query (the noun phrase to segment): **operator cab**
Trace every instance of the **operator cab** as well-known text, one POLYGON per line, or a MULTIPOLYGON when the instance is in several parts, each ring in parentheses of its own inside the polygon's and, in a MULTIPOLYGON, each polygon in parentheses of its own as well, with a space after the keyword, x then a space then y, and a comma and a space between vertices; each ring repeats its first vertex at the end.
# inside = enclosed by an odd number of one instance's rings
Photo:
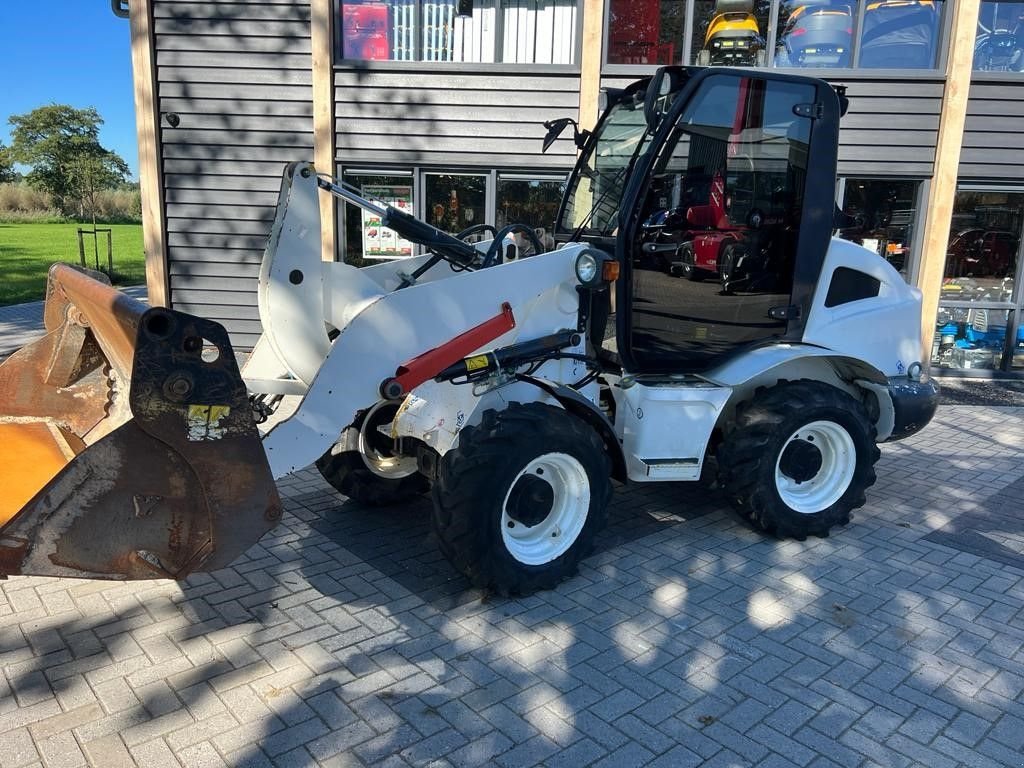
POLYGON ((608 94, 609 104, 574 169, 556 224, 556 241, 583 240, 617 257, 622 268, 605 338, 594 343, 631 373, 701 372, 748 348, 781 340, 798 340, 831 234, 840 107, 837 95, 828 84, 745 70, 665 67, 648 80, 608 94))

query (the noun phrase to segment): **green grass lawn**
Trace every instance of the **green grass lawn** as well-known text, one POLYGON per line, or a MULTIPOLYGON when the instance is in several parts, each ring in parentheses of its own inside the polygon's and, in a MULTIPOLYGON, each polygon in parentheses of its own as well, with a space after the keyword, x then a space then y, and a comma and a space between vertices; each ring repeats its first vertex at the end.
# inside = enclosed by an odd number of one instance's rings
MULTIPOLYGON (((26 224, 0 224, 0 306, 44 299, 48 267, 56 260, 79 265, 77 228, 89 229, 90 225, 72 224, 26 224)), ((115 284, 136 284, 145 282, 144 256, 141 224, 98 224, 100 228, 111 228, 115 284)), ((96 268, 92 236, 86 235, 85 240, 87 267, 96 268)), ((104 233, 98 236, 101 268, 106 268, 106 243, 104 233)))

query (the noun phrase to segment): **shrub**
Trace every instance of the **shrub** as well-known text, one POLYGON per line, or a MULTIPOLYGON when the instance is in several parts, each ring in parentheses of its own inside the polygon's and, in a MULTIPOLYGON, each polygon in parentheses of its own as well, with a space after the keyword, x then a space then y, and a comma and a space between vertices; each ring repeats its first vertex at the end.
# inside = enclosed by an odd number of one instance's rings
MULTIPOLYGON (((23 182, 0 184, 0 222, 13 223, 57 223, 72 220, 91 221, 91 215, 70 220, 59 212, 48 193, 23 182)), ((96 195, 96 221, 104 223, 137 223, 141 221, 141 199, 138 187, 127 186, 101 191, 96 195)))
POLYGON ((8 183, 0 185, 0 216, 5 216, 9 214, 53 214, 55 210, 49 195, 44 191, 31 187, 25 183, 8 183))

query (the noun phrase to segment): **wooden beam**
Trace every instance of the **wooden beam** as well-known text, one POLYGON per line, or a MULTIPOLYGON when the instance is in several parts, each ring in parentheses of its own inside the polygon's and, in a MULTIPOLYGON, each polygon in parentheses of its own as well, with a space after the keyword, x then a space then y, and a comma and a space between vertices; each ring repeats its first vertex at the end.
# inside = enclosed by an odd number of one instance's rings
POLYGON ((979 10, 979 0, 959 0, 945 4, 947 12, 953 12, 945 86, 942 100, 933 176, 928 195, 921 262, 917 275, 917 285, 923 293, 923 302, 921 323, 922 363, 926 363, 930 358, 939 298, 941 290, 955 197, 960 157, 972 72, 975 40, 979 10))
MULTIPOLYGON (((312 59, 313 101, 314 163, 318 172, 334 175, 336 164, 336 137, 334 127, 334 115, 335 111, 333 57, 334 31, 334 0, 311 0, 311 37, 312 59)), ((335 199, 330 193, 320 190, 320 203, 322 260, 334 262, 337 258, 337 218, 335 214, 335 199)))
POLYGON ((581 129, 592 129, 596 123, 599 116, 598 110, 600 89, 602 61, 602 46, 605 8, 605 0, 584 0, 582 28, 580 98, 578 120, 581 129))
POLYGON ((139 171, 146 280, 149 303, 154 306, 169 306, 170 299, 161 153, 159 107, 156 96, 156 77, 152 14, 152 0, 131 0, 129 17, 137 138, 139 157, 139 171))

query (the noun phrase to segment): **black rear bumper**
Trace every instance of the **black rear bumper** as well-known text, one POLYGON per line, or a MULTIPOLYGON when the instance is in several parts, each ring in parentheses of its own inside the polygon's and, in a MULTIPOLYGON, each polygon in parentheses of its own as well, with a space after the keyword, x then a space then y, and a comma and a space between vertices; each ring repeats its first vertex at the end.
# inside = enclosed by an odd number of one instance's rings
POLYGON ((905 377, 889 378, 888 388, 894 408, 895 422, 889 441, 903 439, 919 431, 930 422, 936 411, 939 400, 939 386, 933 379, 915 381, 905 377))

